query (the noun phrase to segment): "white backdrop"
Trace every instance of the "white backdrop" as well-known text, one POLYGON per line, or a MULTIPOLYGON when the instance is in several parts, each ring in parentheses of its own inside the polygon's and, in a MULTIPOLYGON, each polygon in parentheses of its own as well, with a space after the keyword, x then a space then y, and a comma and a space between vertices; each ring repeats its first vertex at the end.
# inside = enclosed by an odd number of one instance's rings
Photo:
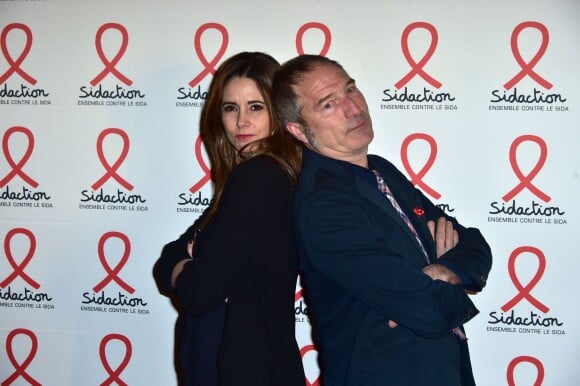
MULTIPOLYGON (((299 53, 322 53, 342 63, 367 96, 376 135, 370 151, 391 159, 431 198, 464 223, 480 228, 493 248, 494 264, 486 290, 472 298, 482 313, 466 326, 478 385, 578 385, 580 315, 572 288, 580 267, 573 242, 579 231, 577 198, 580 194, 579 115, 580 3, 574 0, 458 2, 450 1, 369 1, 347 2, 295 0, 290 6, 262 0, 247 3, 235 1, 93 2, 0 0, 0 135, 3 139, 0 166, 0 385, 176 385, 172 361, 174 311, 169 301, 158 294, 150 271, 164 244, 176 238, 201 213, 211 196, 207 159, 197 139, 199 114, 214 68, 225 58, 243 50, 268 52, 283 62, 299 53)), ((319 372, 300 286, 296 286, 296 333, 303 355, 309 386, 318 384, 319 372)))

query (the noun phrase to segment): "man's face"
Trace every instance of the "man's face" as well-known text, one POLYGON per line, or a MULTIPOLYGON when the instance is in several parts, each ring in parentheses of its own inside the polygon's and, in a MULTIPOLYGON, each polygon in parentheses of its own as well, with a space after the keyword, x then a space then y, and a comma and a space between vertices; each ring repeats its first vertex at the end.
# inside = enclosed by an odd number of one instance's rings
POLYGON ((373 138, 372 124, 367 105, 363 95, 356 86, 354 81, 341 69, 329 64, 323 64, 307 74, 295 89, 302 107, 301 116, 306 124, 289 123, 287 127, 294 136, 314 150, 325 156, 358 164, 366 165, 366 156, 369 144, 373 138))

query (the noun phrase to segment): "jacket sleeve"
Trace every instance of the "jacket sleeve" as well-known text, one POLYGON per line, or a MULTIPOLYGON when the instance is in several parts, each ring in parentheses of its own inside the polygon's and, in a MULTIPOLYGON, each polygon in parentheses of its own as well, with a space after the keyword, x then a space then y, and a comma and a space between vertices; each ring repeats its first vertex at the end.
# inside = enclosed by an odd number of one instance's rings
POLYGON ((427 234, 429 244, 434 252, 434 241, 427 229, 426 224, 428 220, 437 221, 438 218, 442 216, 453 222, 455 231, 457 230, 459 237, 459 241, 457 245, 437 259, 436 263, 443 265, 456 272, 462 277, 467 279, 464 288, 469 291, 474 292, 479 292, 484 288, 492 265, 492 253, 488 244, 479 230, 472 227, 466 227, 462 225, 453 217, 444 212, 441 208, 432 203, 421 191, 416 188, 397 170, 393 167, 392 173, 398 173, 400 178, 410 191, 415 191, 416 202, 408 204, 421 207, 425 212, 422 219, 423 231, 427 234))
POLYGON ((435 263, 445 266, 453 271, 458 271, 459 276, 468 277, 462 287, 471 292, 479 292, 485 287, 492 263, 491 252, 489 247, 478 229, 474 228, 462 228, 457 226, 459 237, 459 243, 440 257, 435 263))
POLYGON ((268 157, 257 157, 238 165, 228 177, 219 206, 213 218, 202 234, 193 259, 185 265, 176 282, 176 293, 179 301, 187 311, 195 315, 203 314, 222 302, 230 296, 230 286, 237 276, 250 262, 263 238, 268 236, 269 229, 277 229, 274 225, 277 220, 277 213, 284 208, 289 208, 291 204, 291 189, 290 180, 278 165, 268 157))
POLYGON ((422 255, 415 259, 409 258, 409 254, 417 255, 417 248, 409 246, 399 227, 382 214, 375 213, 380 209, 362 202, 361 198, 350 192, 319 190, 304 198, 297 210, 297 225, 303 250, 307 252, 306 264, 311 264, 314 270, 339 287, 384 316, 386 320, 391 319, 412 330, 419 335, 431 338, 443 336, 453 328, 466 322, 478 312, 463 288, 441 281, 435 281, 423 273, 420 266, 413 261, 422 261, 422 255))
POLYGON ((155 263, 153 269, 153 275, 160 293, 166 296, 170 297, 174 295, 175 291, 171 284, 171 278, 173 270, 176 264, 182 260, 190 258, 187 249, 188 242, 192 240, 201 219, 204 215, 202 214, 179 238, 165 245, 162 250, 161 255, 155 263))

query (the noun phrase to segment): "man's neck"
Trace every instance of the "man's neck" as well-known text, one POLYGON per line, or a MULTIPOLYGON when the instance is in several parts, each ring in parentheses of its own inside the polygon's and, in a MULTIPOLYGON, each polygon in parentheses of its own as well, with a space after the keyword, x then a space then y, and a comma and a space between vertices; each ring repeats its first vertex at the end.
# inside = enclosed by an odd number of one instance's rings
POLYGON ((358 153, 350 154, 338 153, 322 152, 317 150, 310 147, 311 150, 326 157, 342 161, 351 163, 364 168, 368 169, 368 162, 367 151, 362 151, 358 153))

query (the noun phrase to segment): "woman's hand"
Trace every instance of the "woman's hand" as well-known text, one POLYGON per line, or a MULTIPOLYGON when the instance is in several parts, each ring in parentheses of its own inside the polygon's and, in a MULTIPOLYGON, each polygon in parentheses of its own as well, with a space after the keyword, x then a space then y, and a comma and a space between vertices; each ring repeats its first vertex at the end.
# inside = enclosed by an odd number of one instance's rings
POLYGON ((187 243, 187 250, 188 254, 190 257, 190 259, 184 259, 177 263, 172 271, 171 282, 172 287, 175 288, 176 284, 176 281, 179 275, 182 271, 185 264, 190 261, 193 257, 193 248, 194 242, 193 240, 187 243))
POLYGON ((176 281, 178 277, 182 271, 184 266, 187 262, 191 261, 191 259, 184 259, 182 260, 176 264, 172 272, 171 279, 171 285, 174 289, 176 286, 176 281))

